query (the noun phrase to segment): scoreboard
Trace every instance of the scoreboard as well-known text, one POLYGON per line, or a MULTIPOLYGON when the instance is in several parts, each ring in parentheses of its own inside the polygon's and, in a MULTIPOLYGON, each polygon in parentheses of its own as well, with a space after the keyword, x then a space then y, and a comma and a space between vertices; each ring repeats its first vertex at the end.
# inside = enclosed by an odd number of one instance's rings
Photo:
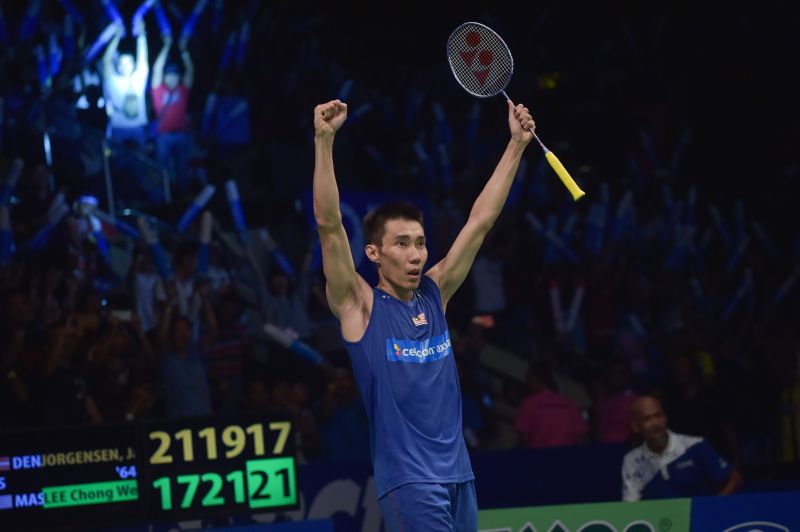
POLYGON ((282 417, 226 416, 171 419, 0 433, 0 530, 50 530, 164 522, 217 515, 240 515, 256 511, 278 511, 298 508, 294 439, 291 422, 282 417))

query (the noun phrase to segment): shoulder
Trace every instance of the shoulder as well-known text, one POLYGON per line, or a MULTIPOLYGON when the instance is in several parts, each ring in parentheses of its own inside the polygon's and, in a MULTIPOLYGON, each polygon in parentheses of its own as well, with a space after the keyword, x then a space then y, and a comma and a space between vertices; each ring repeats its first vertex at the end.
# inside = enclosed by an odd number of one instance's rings
POLYGON ((623 472, 628 471, 632 471, 638 468, 639 464, 646 460, 646 456, 643 445, 641 445, 629 451, 624 455, 622 468, 623 472))
POLYGON ((420 286, 420 290, 424 292, 432 292, 438 294, 440 293, 440 290, 437 281, 433 279, 430 274, 430 270, 421 276, 420 286))
POLYGON ((676 433, 672 433, 672 437, 674 437, 678 445, 685 451, 700 444, 707 446, 709 444, 701 437, 690 435, 676 433))
POLYGON ((642 448, 640 446, 634 448, 630 450, 624 455, 623 462, 626 463, 633 461, 643 454, 642 448))
POLYGON ((432 277, 426 273, 426 274, 422 276, 419 288, 419 292, 425 297, 435 302, 436 306, 441 307, 443 312, 444 309, 441 290, 437 281, 432 277))

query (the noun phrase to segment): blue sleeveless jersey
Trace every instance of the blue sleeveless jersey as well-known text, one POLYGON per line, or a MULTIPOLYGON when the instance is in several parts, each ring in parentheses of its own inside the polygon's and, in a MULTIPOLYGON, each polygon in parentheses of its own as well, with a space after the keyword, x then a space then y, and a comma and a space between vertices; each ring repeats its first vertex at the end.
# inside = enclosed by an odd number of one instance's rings
POLYGON ((461 390, 438 285, 424 274, 411 302, 403 302, 377 288, 373 288, 374 300, 371 315, 364 335, 359 342, 344 342, 352 362, 353 370, 369 420, 371 452, 378 498, 395 488, 413 482, 431 482, 444 483, 465 482, 474 478, 462 431, 461 390))

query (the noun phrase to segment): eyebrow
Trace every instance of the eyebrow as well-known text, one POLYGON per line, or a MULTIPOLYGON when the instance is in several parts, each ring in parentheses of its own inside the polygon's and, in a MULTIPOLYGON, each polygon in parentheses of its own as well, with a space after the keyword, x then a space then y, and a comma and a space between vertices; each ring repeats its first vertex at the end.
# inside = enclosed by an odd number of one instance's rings
MULTIPOLYGON (((395 241, 406 240, 411 239, 411 235, 406 233, 401 234, 397 235, 394 238, 395 241)), ((424 235, 420 235, 414 239, 418 240, 420 239, 425 240, 425 236, 424 235)))

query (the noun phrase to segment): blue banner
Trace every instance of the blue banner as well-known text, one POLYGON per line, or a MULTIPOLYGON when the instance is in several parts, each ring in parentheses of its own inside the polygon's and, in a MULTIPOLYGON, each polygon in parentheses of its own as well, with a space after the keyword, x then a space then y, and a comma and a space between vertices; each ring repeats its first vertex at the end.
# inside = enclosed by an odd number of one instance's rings
POLYGON ((800 492, 776 492, 774 493, 759 493, 735 495, 723 497, 697 497, 692 499, 691 518, 691 531, 759 532, 784 532, 800 530, 800 492))

